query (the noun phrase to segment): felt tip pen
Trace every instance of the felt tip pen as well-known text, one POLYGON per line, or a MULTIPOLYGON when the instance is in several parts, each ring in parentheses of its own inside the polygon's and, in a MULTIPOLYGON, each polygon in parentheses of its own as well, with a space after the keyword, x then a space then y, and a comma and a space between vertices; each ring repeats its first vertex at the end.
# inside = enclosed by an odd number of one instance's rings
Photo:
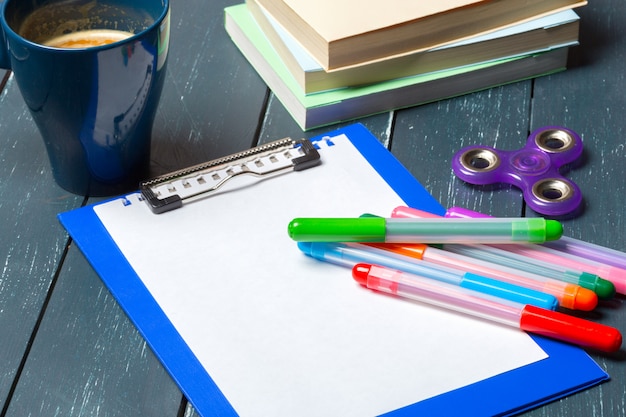
POLYGON ((357 244, 350 244, 323 242, 299 242, 298 247, 303 253, 316 259, 349 268, 359 263, 372 263, 412 273, 423 277, 474 290, 481 293, 525 304, 529 304, 548 309, 555 310, 558 306, 558 300, 553 295, 486 277, 441 266, 434 266, 428 267, 423 264, 419 264, 405 256, 394 254, 378 249, 357 244))
MULTIPOLYGON (((626 270, 626 253, 599 245, 594 244, 580 240, 567 236, 563 236, 558 240, 544 243, 543 245, 549 248, 575 256, 626 270)), ((469 218, 488 217, 487 215, 471 210, 458 207, 452 207, 447 212, 446 217, 462 217, 469 218)))
POLYGON ((380 242, 403 243, 508 243, 538 243, 559 238, 562 234, 562 225, 558 221, 539 218, 488 218, 478 219, 456 218, 438 218, 424 219, 362 217, 358 218, 295 218, 288 224, 288 234, 294 241, 327 242, 380 242))
MULTIPOLYGON (((626 294, 626 269, 622 267, 605 263, 604 262, 557 250, 555 248, 545 245, 527 245, 520 244, 511 246, 505 245, 497 246, 502 250, 515 252, 531 258, 577 270, 581 270, 601 277, 612 282, 617 293, 626 294)), ((445 217, 456 218, 471 218, 468 216, 475 216, 472 218, 488 218, 489 216, 470 210, 455 207, 449 210, 445 217)))
MULTIPOLYGON (((626 270, 610 265, 606 265, 552 249, 544 245, 518 244, 508 245, 475 245, 481 249, 490 250, 493 254, 495 249, 500 256, 507 256, 512 259, 508 264, 524 259, 526 263, 526 269, 538 267, 544 269, 543 275, 556 271, 563 275, 559 277, 551 275, 554 279, 563 279, 570 283, 572 278, 578 277, 577 284, 596 292, 600 298, 611 298, 615 292, 626 295, 626 270)), ((431 217, 437 215, 406 207, 396 207, 392 213, 392 217, 405 218, 421 218, 425 216, 431 217)), ((449 210, 446 216, 466 216, 474 215, 485 217, 486 215, 464 209, 453 208, 449 210)))
POLYGON ((626 253, 599 245, 579 240, 566 236, 562 236, 559 240, 543 243, 546 247, 580 257, 626 270, 626 253))
POLYGON ((606 299, 612 298, 615 294, 615 287, 613 283, 596 275, 576 270, 572 270, 562 265, 550 263, 510 251, 506 251, 486 245, 475 246, 469 245, 445 245, 444 249, 451 252, 488 262, 509 267, 530 273, 547 277, 577 285, 595 292, 599 298, 606 299))
POLYGON ((557 299, 560 306, 568 309, 586 311, 591 311, 596 308, 598 301, 598 295, 590 290, 577 285, 549 278, 502 265, 447 251, 419 244, 368 243, 369 246, 388 251, 424 262, 448 267, 484 276, 553 295, 557 299))
POLYGON ((606 352, 615 352, 622 346, 622 334, 615 328, 539 307, 500 300, 495 298, 488 298, 470 290, 430 280, 408 273, 370 264, 358 264, 353 267, 353 277, 358 283, 371 289, 405 298, 513 327, 535 334, 574 344, 583 347, 606 352))

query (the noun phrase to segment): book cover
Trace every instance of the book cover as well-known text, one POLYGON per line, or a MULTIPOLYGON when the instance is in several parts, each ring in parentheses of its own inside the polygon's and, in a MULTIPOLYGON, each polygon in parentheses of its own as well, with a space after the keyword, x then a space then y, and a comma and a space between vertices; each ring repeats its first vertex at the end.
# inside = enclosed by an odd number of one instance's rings
POLYGON ((404 0, 393 0, 382 2, 371 2, 364 5, 360 0, 322 0, 313 2, 306 0, 257 0, 287 31, 293 35, 326 70, 347 66, 421 49, 427 49, 480 34, 547 14, 584 5, 587 1, 573 0, 527 0, 522 2, 517 0, 443 0, 435 2, 404 0))
POLYGON ((579 33, 579 16, 572 10, 567 10, 519 24, 484 35, 473 37, 441 47, 397 56, 327 71, 255 0, 248 0, 247 5, 254 18, 304 93, 308 94, 340 88, 360 86, 388 80, 406 77, 530 53, 563 46, 577 45, 579 33))
POLYGON ((225 25, 227 31, 237 46, 298 124, 305 130, 382 112, 422 104, 511 82, 559 71, 566 68, 568 48, 559 48, 552 51, 455 68, 447 70, 387 81, 361 87, 340 89, 308 95, 304 94, 249 12, 245 3, 225 8, 225 25))

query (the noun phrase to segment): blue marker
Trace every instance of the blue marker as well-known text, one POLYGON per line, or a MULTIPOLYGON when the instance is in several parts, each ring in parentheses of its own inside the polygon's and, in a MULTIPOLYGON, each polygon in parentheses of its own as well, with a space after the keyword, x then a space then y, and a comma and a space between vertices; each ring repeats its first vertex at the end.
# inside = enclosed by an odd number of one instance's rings
POLYGON ((555 311, 558 306, 558 300, 552 295, 531 289, 470 273, 462 273, 455 269, 437 265, 426 265, 422 263, 415 263, 411 258, 386 251, 358 244, 352 244, 317 242, 298 242, 298 248, 307 255, 320 260, 349 268, 353 268, 356 264, 363 263, 374 264, 410 273, 431 279, 440 281, 523 304, 527 304, 555 311))

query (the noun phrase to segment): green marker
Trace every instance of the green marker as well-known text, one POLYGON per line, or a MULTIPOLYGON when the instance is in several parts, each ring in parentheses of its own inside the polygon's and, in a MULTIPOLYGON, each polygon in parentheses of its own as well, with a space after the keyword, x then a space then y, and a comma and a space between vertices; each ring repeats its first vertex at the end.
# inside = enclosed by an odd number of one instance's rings
POLYGON ((559 239, 563 233, 562 225, 558 221, 539 218, 425 218, 418 219, 406 218, 390 218, 363 217, 359 218, 297 218, 292 220, 288 227, 288 234, 294 241, 323 242, 379 242, 402 243, 421 243, 425 244, 446 243, 478 244, 487 243, 493 244, 512 243, 539 243, 559 239))

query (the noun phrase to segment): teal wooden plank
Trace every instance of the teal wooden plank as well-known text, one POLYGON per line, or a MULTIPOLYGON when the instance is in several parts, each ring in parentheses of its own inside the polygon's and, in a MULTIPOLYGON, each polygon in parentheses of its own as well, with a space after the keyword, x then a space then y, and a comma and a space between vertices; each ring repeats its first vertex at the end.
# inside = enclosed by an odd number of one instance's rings
POLYGON ((509 150, 521 148, 527 141, 532 82, 524 81, 418 107, 399 111, 393 131, 391 149, 394 154, 433 195, 446 207, 458 206, 499 216, 518 216, 522 214, 522 203, 521 192, 509 186, 474 186, 456 178, 451 168, 452 156, 461 148, 472 145, 484 145, 509 150))
POLYGON ((82 198, 68 194, 54 183, 43 142, 18 91, 12 77, 0 98, 0 177, 0 233, 2 237, 0 244, 0 325, 2 329, 2 348, 0 352, 0 409, 4 408, 13 386, 13 380, 18 374, 32 334, 54 278, 57 266, 63 254, 68 237, 56 220, 56 213, 80 206, 82 198))
POLYGON ((217 0, 208 2, 204 0, 171 0, 172 10, 171 46, 168 65, 168 75, 153 131, 151 175, 158 175, 247 149, 255 143, 258 123, 263 114, 267 91, 265 85, 230 40, 224 29, 223 10, 227 6, 237 4, 237 0, 217 0))
MULTIPOLYGON (((58 283, 50 298, 49 307, 37 333, 6 415, 176 415, 183 396, 108 292, 76 248, 72 248, 59 274, 58 283)), ((248 148, 255 142, 258 122, 263 111, 267 89, 253 71, 244 66, 245 60, 229 40, 223 28, 223 8, 236 1, 217 1, 209 3, 202 0, 172 0, 172 34, 167 79, 154 127, 151 162, 152 175, 157 175, 248 148)), ((65 236, 55 217, 56 213, 71 209, 71 204, 58 205, 50 213, 46 226, 38 230, 58 230, 60 236, 65 236)), ((25 240, 25 245, 42 244, 62 251, 65 241, 54 244, 34 235, 25 240)), ((50 259, 51 276, 59 260, 50 259)), ((20 147, 21 158, 29 158, 28 150, 20 147)), ((48 173, 39 169, 40 175, 50 178, 48 173)), ((9 94, 15 95, 14 86, 9 86, 9 94)), ((6 383, 10 387, 13 375, 9 375, 6 383)), ((28 341, 33 324, 25 333, 28 341)), ((23 291, 30 291, 22 280, 23 291)), ((14 140, 23 139, 23 135, 15 135, 14 140)), ((15 114, 9 119, 15 125, 15 114)), ((15 317, 20 313, 12 308, 15 317)))
POLYGON ((262 129, 260 135, 260 142, 265 142, 289 136, 294 139, 305 138, 310 138, 357 122, 364 124, 385 146, 388 142, 393 120, 393 112, 380 114, 359 119, 355 121, 345 122, 332 125, 309 130, 305 132, 300 128, 277 98, 271 93, 268 103, 267 111, 264 117, 262 129))
POLYGON ((73 246, 69 252, 19 383, 8 409, 7 416, 95 416, 99 415, 140 416, 176 416, 182 397, 178 388, 161 365, 134 326, 126 316, 77 248, 73 246))

